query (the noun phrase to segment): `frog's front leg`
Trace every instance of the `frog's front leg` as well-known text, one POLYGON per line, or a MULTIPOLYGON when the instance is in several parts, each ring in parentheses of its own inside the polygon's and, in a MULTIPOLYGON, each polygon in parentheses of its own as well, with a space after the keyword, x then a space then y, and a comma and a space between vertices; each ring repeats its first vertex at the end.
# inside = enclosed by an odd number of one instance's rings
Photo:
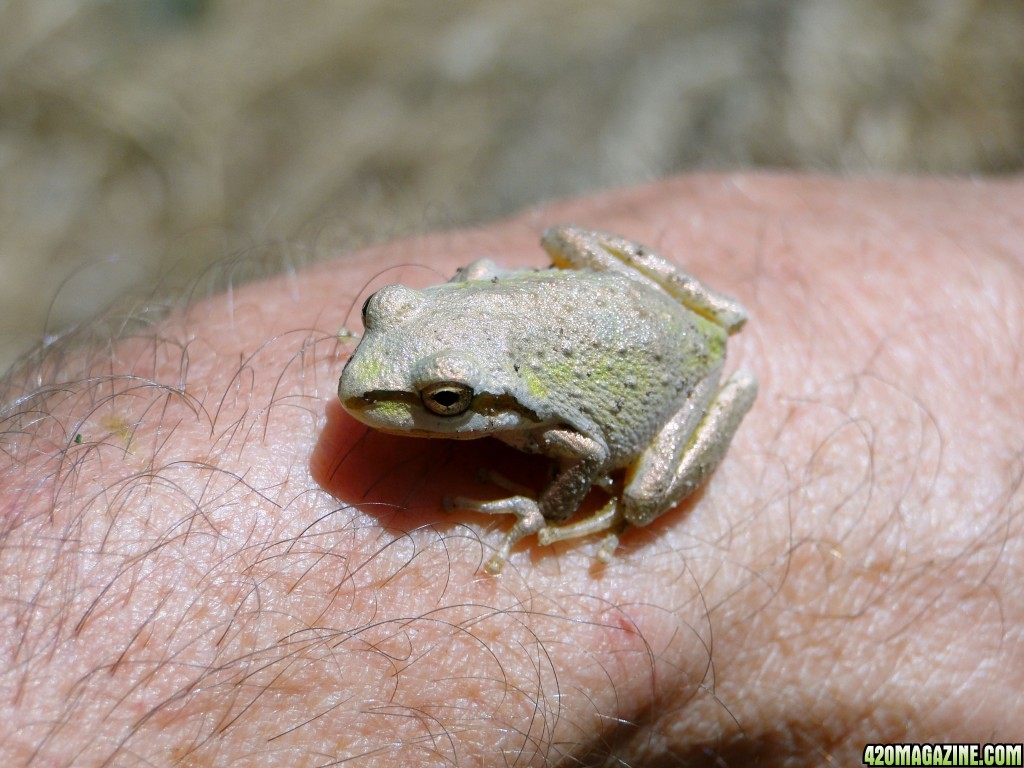
POLYGON ((580 505, 592 486, 602 474, 608 454, 606 446, 599 441, 569 429, 559 428, 546 431, 537 437, 536 451, 560 461, 561 469, 537 500, 521 495, 493 501, 484 501, 458 497, 450 499, 445 505, 450 509, 461 509, 493 514, 513 514, 518 519, 494 555, 486 562, 485 569, 493 575, 500 572, 513 546, 521 539, 547 528, 550 522, 562 522, 572 515, 580 505))
POLYGON ((502 569, 512 547, 521 539, 544 528, 546 523, 537 500, 524 496, 518 496, 492 501, 482 501, 459 496, 445 499, 445 507, 450 511, 458 509, 493 514, 514 514, 518 519, 494 554, 490 557, 485 565, 485 570, 492 575, 497 575, 502 569))

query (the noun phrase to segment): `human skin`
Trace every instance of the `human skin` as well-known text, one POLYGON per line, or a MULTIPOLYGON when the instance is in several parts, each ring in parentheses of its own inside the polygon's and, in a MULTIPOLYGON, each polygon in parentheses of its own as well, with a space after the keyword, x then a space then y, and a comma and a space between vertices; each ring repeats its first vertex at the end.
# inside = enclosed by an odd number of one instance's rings
POLYGON ((850 180, 762 175, 688 177, 537 208, 497 225, 394 242, 213 297, 133 328, 111 343, 57 344, 9 380, 0 438, 0 642, 0 765, 619 765, 858 764, 866 741, 1020 741, 1024 732, 1024 489, 1024 185, 1023 181, 850 180), (627 531, 612 563, 596 564, 597 540, 586 539, 540 548, 530 539, 517 547, 499 578, 481 569, 508 520, 441 512, 445 493, 493 499, 504 492, 477 479, 479 467, 538 483, 544 462, 488 441, 457 442, 381 436, 350 420, 335 399, 336 383, 350 346, 335 337, 339 326, 358 327, 359 306, 372 289, 389 282, 433 283, 485 255, 506 266, 545 266, 537 238, 546 225, 572 222, 646 242, 747 307, 752 319, 729 343, 729 366, 754 370, 762 388, 720 468, 694 497, 645 528, 627 531))

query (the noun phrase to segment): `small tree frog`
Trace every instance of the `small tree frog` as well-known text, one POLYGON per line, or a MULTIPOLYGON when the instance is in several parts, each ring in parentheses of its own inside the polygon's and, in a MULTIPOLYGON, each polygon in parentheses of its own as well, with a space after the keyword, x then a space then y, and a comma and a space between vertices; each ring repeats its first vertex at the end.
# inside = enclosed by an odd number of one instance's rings
POLYGON ((755 376, 739 370, 720 385, 728 335, 738 330, 748 318, 741 304, 714 291, 641 244, 620 237, 571 226, 556 226, 545 231, 541 243, 553 261, 549 269, 504 271, 485 259, 463 267, 450 282, 420 290, 390 284, 371 295, 361 310, 365 332, 341 374, 338 391, 343 408, 364 424, 387 433, 436 438, 472 439, 492 436, 520 450, 542 454, 555 462, 555 476, 536 498, 526 491, 495 501, 447 498, 447 507, 513 515, 518 519, 485 568, 498 574, 516 541, 536 533, 541 544, 607 531, 598 556, 608 562, 626 525, 645 526, 693 492, 721 460, 737 428, 757 395, 755 376), (610 500, 596 514, 566 525, 594 484, 609 492, 610 500))

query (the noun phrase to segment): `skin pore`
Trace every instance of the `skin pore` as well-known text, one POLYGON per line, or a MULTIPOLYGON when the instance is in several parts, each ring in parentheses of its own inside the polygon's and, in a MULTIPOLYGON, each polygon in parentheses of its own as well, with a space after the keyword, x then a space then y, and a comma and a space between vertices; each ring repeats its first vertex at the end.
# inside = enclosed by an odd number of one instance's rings
POLYGON ((7 765, 570 765, 807 764, 857 764, 866 742, 1019 740, 1024 714, 1024 489, 1024 185, 1023 181, 861 180, 735 175, 687 177, 539 208, 486 228, 405 239, 218 295, 124 330, 117 341, 57 344, 6 382, 0 439, 0 641, 0 763, 7 765), (387 283, 430 284, 479 256, 510 266, 545 266, 538 233, 555 222, 611 231, 649 244, 748 307, 751 322, 729 342, 729 370, 745 366, 760 378, 760 394, 720 468, 694 497, 645 528, 627 532, 612 564, 597 566, 595 540, 519 545, 498 579, 480 569, 509 520, 440 511, 444 494, 499 498, 506 493, 476 476, 484 468, 539 488, 545 464, 489 441, 436 441, 375 435, 345 415, 334 395, 349 345, 336 339, 339 326, 358 327, 358 308, 371 291, 387 283))

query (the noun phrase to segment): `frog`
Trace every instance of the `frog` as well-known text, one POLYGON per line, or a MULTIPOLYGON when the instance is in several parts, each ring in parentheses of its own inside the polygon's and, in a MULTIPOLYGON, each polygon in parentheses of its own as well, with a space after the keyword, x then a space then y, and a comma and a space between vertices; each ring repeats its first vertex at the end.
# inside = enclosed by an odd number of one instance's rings
POLYGON ((449 282, 419 289, 396 284, 379 288, 362 305, 363 334, 339 377, 338 395, 344 409, 359 422, 384 433, 427 438, 470 439, 492 437, 518 450, 549 458, 552 477, 538 494, 493 474, 494 481, 513 495, 492 500, 445 496, 445 509, 514 516, 515 521, 484 567, 489 574, 499 574, 519 541, 534 534, 540 546, 603 533, 596 559, 610 563, 626 528, 646 526, 691 495, 721 462, 741 422, 757 398, 758 382, 752 373, 740 368, 722 382, 728 337, 743 327, 749 315, 738 301, 712 289, 651 248, 621 236, 572 225, 557 225, 544 230, 540 243, 552 261, 548 268, 507 270, 484 258, 459 269, 449 282), (609 497, 594 513, 572 519, 594 487, 609 497))

